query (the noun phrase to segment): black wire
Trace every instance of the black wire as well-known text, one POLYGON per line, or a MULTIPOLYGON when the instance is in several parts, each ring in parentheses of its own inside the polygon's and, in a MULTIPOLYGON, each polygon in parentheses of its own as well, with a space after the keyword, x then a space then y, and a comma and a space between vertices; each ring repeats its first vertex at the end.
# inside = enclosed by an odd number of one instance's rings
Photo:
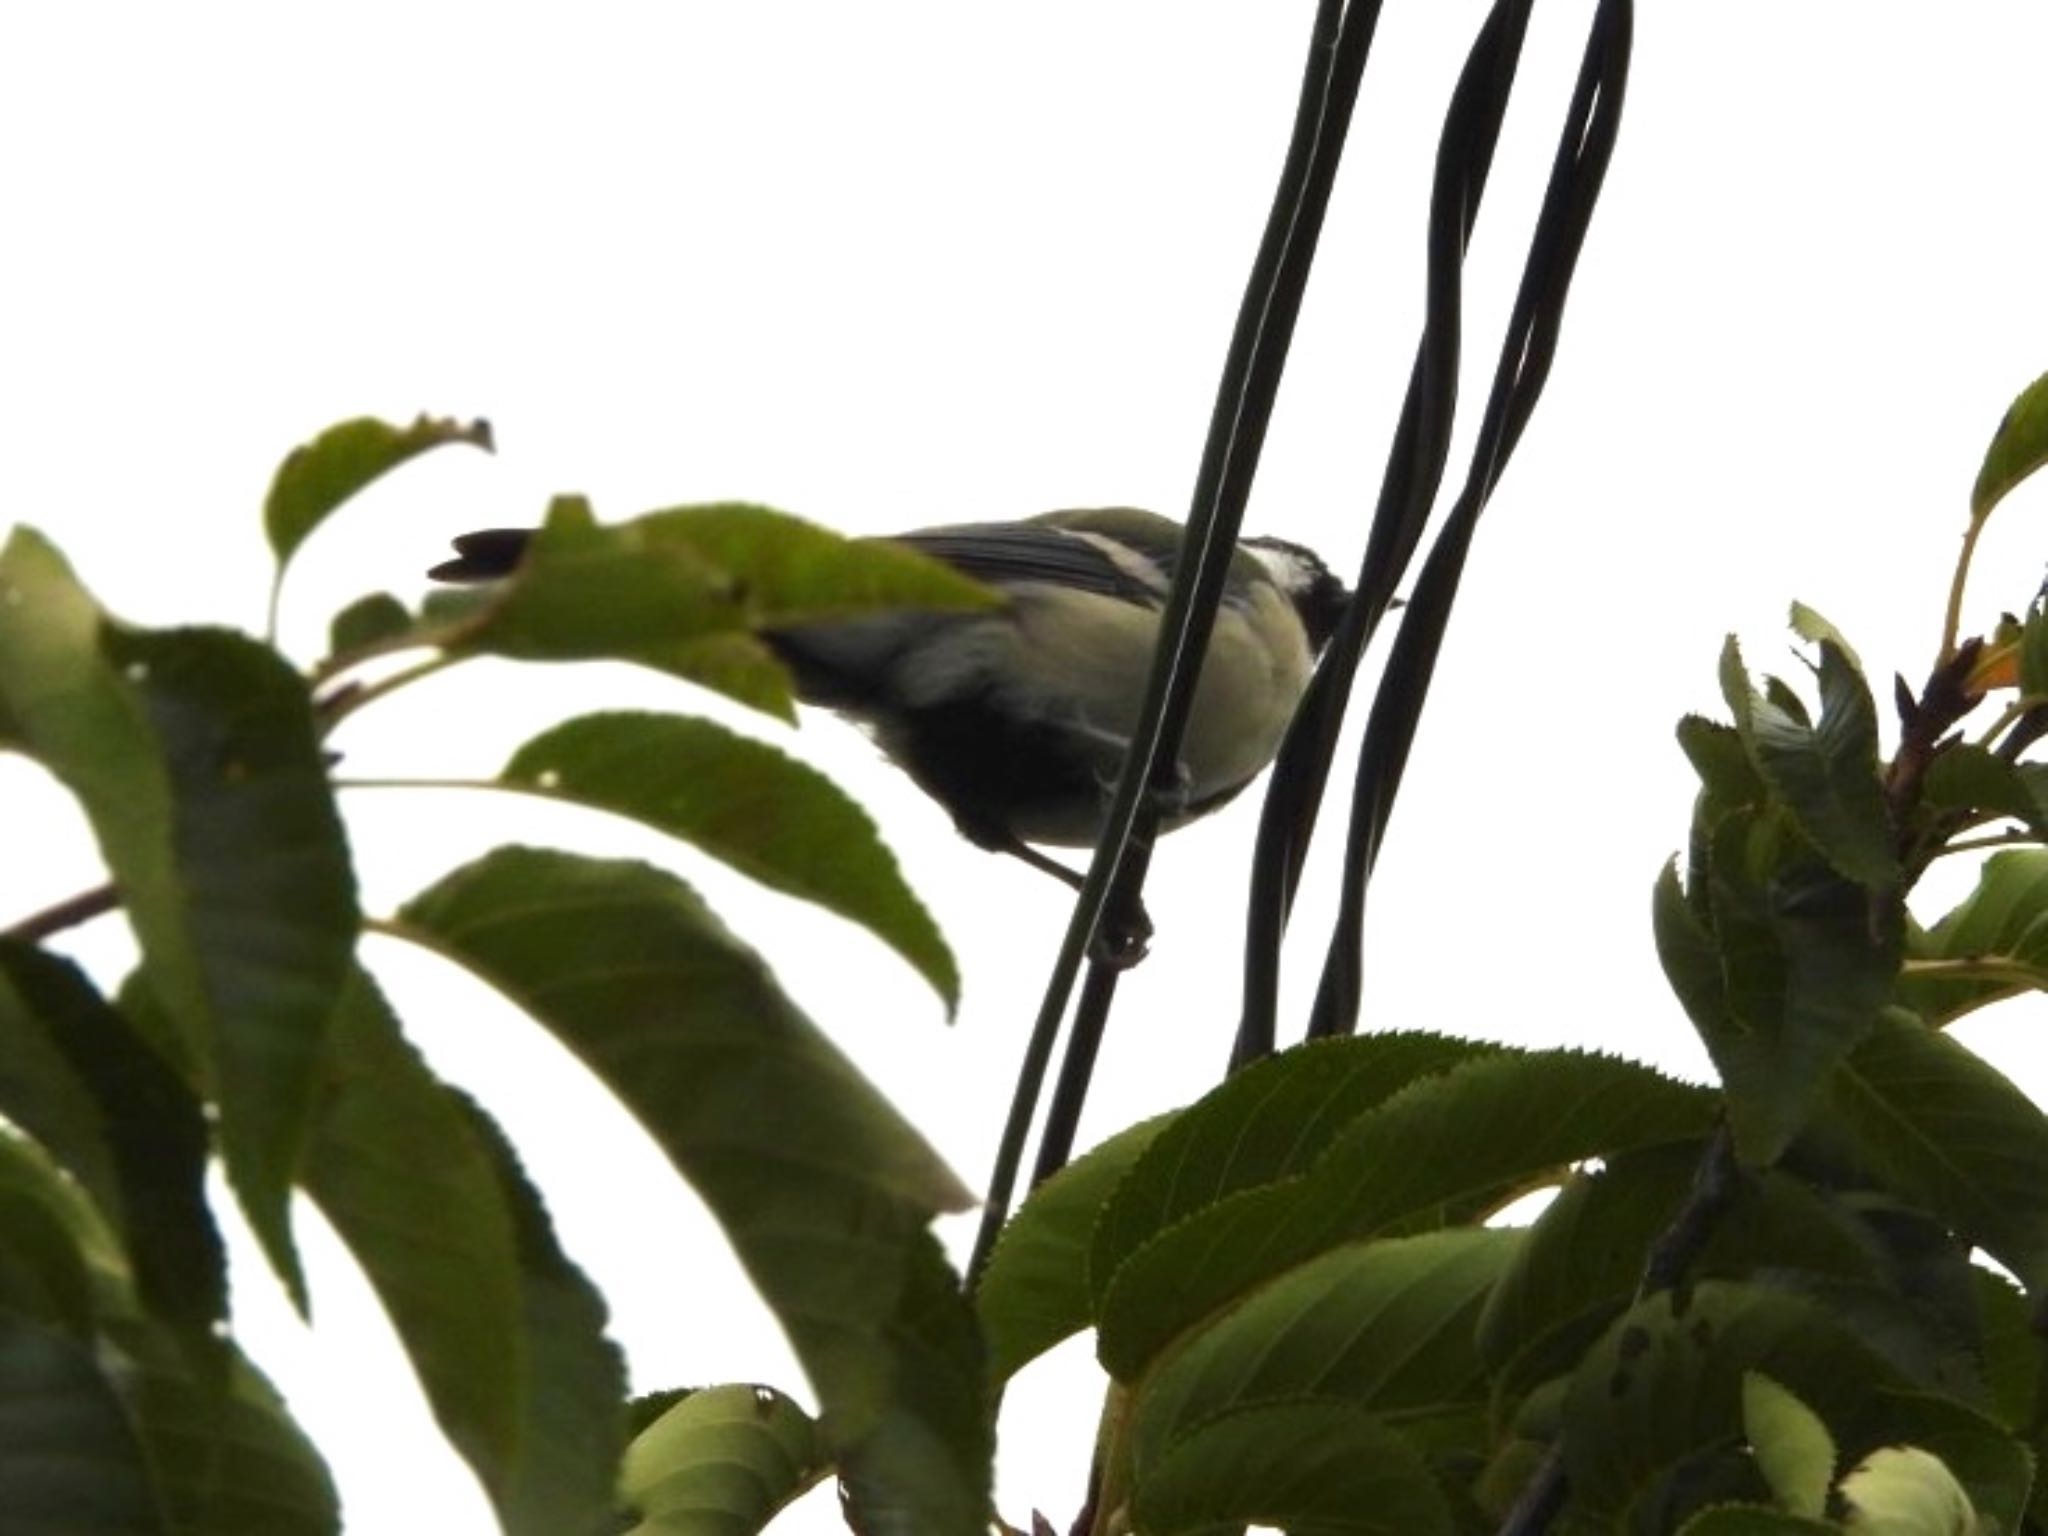
MULTIPOLYGON (((1187 630, 1197 658, 1206 645, 1285 365, 1287 353, 1376 28, 1380 3, 1351 5, 1330 54, 1320 108, 1296 182, 1293 146, 1267 228, 1267 243, 1279 240, 1279 258, 1266 284, 1267 297, 1257 330, 1249 333, 1246 323, 1261 288, 1263 266, 1254 266, 1210 429, 1186 536, 1214 561, 1195 582, 1193 605, 1201 627, 1187 630), (1242 385, 1233 390, 1233 374, 1242 365, 1242 385), (1249 349, 1241 359, 1239 345, 1250 334, 1249 349), (1233 396, 1240 402, 1234 414, 1226 415, 1233 396)), ((1038 1179, 1062 1167, 1070 1154, 1114 988, 1089 989, 1078 1008, 1066 1051, 1075 1069, 1063 1067, 1048 1114, 1037 1161, 1038 1179)), ((1149 866, 1160 801, 1142 801, 1129 850, 1119 867, 1115 900, 1135 903, 1149 866)), ((1196 668, 1186 669, 1187 685, 1172 697, 1165 740, 1178 744, 1192 703, 1196 668)), ((1175 634, 1171 597, 1161 630, 1175 634)), ((1163 792, 1175 781, 1170 771, 1156 781, 1163 792)), ((1162 742, 1158 762, 1173 762, 1162 742)))
POLYGON ((1357 1023, 1366 888, 1402 777, 1477 521, 1541 394, 1554 355, 1564 304, 1617 137, 1627 78, 1633 15, 1630 0, 1604 0, 1594 19, 1468 472, 1467 480, 1422 570, 1373 704, 1360 754, 1345 860, 1342 901, 1309 1029, 1310 1037, 1352 1032, 1357 1023))
POLYGON ((1512 73, 1500 81, 1499 48, 1511 25, 1516 50, 1526 23, 1497 4, 1475 40, 1453 96, 1438 147, 1427 236, 1425 322, 1381 487, 1354 596, 1282 747, 1264 805, 1251 882, 1242 1011, 1231 1071, 1273 1051, 1276 1038, 1281 942, 1330 772, 1357 670, 1421 538, 1448 461, 1461 352, 1462 263, 1478 213, 1512 73), (1499 87, 1490 120, 1481 88, 1499 87))
MULTIPOLYGON (((1105 833, 1088 870, 1026 1048, 999 1146, 968 1271, 969 1286, 979 1278, 1010 1207, 1043 1080, 1082 959, 1113 899, 1118 911, 1136 911, 1159 811, 1151 786, 1170 787, 1200 656, 1208 640, 1279 375, 1328 193, 1326 177, 1318 201, 1313 181, 1346 21, 1343 0, 1318 0, 1287 157, 1234 329, 1196 483, 1181 561, 1161 619, 1161 638, 1131 748, 1109 809, 1105 833)), ((1076 1020, 1077 1037, 1085 1024, 1099 1044, 1107 997, 1097 1015, 1076 1020)), ((1376 18, 1377 0, 1363 11, 1376 18)), ((1073 1048, 1092 1056, 1093 1044, 1073 1048)))

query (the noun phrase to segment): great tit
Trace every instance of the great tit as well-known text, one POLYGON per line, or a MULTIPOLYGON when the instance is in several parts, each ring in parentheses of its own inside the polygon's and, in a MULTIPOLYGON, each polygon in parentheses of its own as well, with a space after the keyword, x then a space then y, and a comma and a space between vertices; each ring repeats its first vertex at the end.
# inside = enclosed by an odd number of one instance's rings
MULTIPOLYGON (((1182 548, 1182 527, 1149 511, 1111 508, 1052 512, 1017 522, 952 525, 892 537, 979 580, 1008 599, 1000 608, 969 613, 893 612, 776 630, 763 636, 792 672, 799 700, 831 709, 867 728, 884 753, 950 813, 962 835, 983 848, 1009 853, 1073 885, 1079 877, 1029 844, 1087 847, 1096 843, 1140 711, 1164 603, 1182 548)), ((1313 552, 1281 539, 1242 539, 1230 560, 1223 599, 1199 681, 1161 826, 1176 828, 1229 802, 1270 763, 1349 594, 1313 552)), ((428 573, 443 581, 478 582, 509 575, 526 545, 523 530, 487 530, 455 539, 458 556, 428 573)))

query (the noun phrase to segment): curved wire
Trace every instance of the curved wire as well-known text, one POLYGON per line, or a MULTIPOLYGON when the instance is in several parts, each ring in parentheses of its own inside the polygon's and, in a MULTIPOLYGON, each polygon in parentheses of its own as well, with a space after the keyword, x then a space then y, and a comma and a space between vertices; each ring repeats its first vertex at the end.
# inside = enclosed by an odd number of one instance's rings
POLYGON ((1554 357, 1565 301, 1619 131, 1632 41, 1633 8, 1629 0, 1603 0, 1593 19, 1574 94, 1565 120, 1465 483, 1422 569, 1372 706, 1360 754, 1345 857, 1340 907, 1308 1031, 1311 1038, 1352 1032, 1356 1028, 1363 957, 1363 924, 1366 890, 1404 770, 1477 522, 1542 393, 1554 357))
MULTIPOLYGON (((1191 501, 1182 558, 1160 620, 1161 637, 1128 757, 1110 804, 1105 832, 1089 868, 1029 1039, 997 1153, 968 1274, 970 1286, 979 1277, 1007 1214, 1045 1075, 1076 977, 1106 910, 1136 910, 1163 797, 1171 791, 1180 742, 1270 415, 1381 0, 1318 0, 1287 156, 1234 328, 1191 501)), ((1078 1019, 1069 1051, 1092 1061, 1114 989, 1106 982, 1092 989, 1092 1007, 1078 1019)), ((1086 1072, 1062 1073, 1069 1083, 1057 1121, 1069 1143, 1086 1085, 1086 1072)))

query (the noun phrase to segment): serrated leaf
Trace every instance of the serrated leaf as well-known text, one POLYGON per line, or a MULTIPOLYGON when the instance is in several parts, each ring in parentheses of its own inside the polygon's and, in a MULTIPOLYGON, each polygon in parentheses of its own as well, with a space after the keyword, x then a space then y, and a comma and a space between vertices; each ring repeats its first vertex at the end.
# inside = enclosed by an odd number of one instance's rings
POLYGON ((1701 924, 1688 905, 1673 901, 1668 873, 1655 906, 1660 957, 1727 1087, 1729 1114, 1738 1154, 1749 1167, 1768 1166, 1805 1124, 1812 1102, 1844 1053, 1870 1030, 1891 992, 1898 962, 1897 914, 1817 859, 1772 816, 1737 810, 1723 819, 1712 836, 1708 883, 1710 924, 1701 924))
POLYGON ((193 1050, 220 1114, 220 1142, 227 1173, 269 1258, 303 1306, 303 1291, 288 1227, 288 1193, 303 1139, 325 1026, 348 967, 357 925, 352 872, 317 741, 305 684, 274 652, 224 630, 131 631, 110 627, 52 547, 30 531, 18 530, 0 554, 0 690, 35 756, 79 796, 136 930, 151 983, 193 1050))
POLYGON ((1996 1069, 1948 1037, 1914 1022, 1892 1021, 1861 1044, 1837 1072, 1827 1097, 1824 1122, 1830 1130, 1850 1138, 1860 1159, 1903 1199, 1932 1213, 2022 1278, 2031 1292, 2048 1283, 2048 1117, 1996 1069))
POLYGON ((2043 375, 2025 388, 2008 407, 1988 447, 1971 494, 1972 521, 1981 523, 2000 500, 2048 461, 2048 375, 2043 375))
POLYGON ((989 1414, 982 1343, 971 1308, 936 1239, 924 1232, 913 1242, 908 1282, 882 1337, 898 1364, 895 1392, 875 1422, 857 1436, 834 1435, 847 1523, 860 1536, 981 1536, 991 1523, 994 1427, 989 1414))
POLYGON ((747 657, 767 654, 748 631, 747 599, 736 576, 713 565, 687 542, 654 537, 644 520, 600 526, 582 501, 563 497, 553 504, 512 576, 490 588, 487 599, 439 635, 451 655, 488 654, 529 661, 615 660, 636 663, 700 684, 790 721, 794 715, 786 676, 742 664, 747 657))
POLYGON ((1793 631, 1803 639, 1818 646, 1825 644, 1836 648, 1859 675, 1865 670, 1859 656, 1840 630, 1822 615, 1802 602, 1795 600, 1790 607, 1788 622, 1793 631))
POLYGON ((1574 1508, 1605 1523, 1627 1511, 1634 1528, 1671 1529, 1692 1512, 1700 1477, 1674 1478, 1672 1473, 1707 1456, 1734 1457, 1742 1434, 1742 1384, 1745 1372, 1763 1370, 1818 1409, 1829 1422, 1876 1391, 1905 1383, 1819 1305, 1757 1287, 1707 1280, 1680 1302, 1667 1292, 1649 1297, 1616 1321, 1575 1371, 1565 1408, 1565 1455, 1574 1508))
MULTIPOLYGON (((466 965, 549 1028, 631 1109, 712 1210, 790 1337, 820 1396, 834 1446, 860 1445, 914 1388, 901 1335, 904 1307, 923 1305, 935 1256, 923 1227, 935 1213, 963 1207, 970 1197, 927 1145, 783 995, 760 958, 734 938, 681 881, 648 865, 508 847, 457 871, 404 907, 396 926, 466 965)), ((952 1464, 936 1463, 932 1477, 956 1475, 952 1464)), ((962 1427, 941 1425, 942 1440, 962 1427)))
POLYGON ((203 1187, 210 1147, 199 1101, 122 1014, 109 1006, 74 964, 26 944, 0 940, 0 974, 8 991, 46 1025, 49 1041, 90 1102, 103 1150, 84 1157, 94 1166, 90 1174, 54 1140, 46 1141, 116 1229, 142 1303, 195 1356, 211 1351, 217 1325, 227 1314, 225 1255, 203 1187))
POLYGON ((94 1268, 125 1280, 125 1270, 111 1237, 85 1200, 35 1144, 0 1124, 0 1315, 13 1315, 68 1332, 82 1342, 89 1342, 93 1333, 96 1289, 94 1268))
POLYGON ((1295 1536, 1451 1536, 1454 1526, 1448 1505, 1420 1455, 1398 1434, 1355 1405, 1337 1398, 1239 1408, 1192 1430, 1171 1446, 1133 1491, 1134 1528, 1151 1536, 1189 1536, 1250 1523, 1280 1527, 1295 1536))
POLYGON ((1521 1189, 1557 1178, 1574 1161, 1703 1135, 1712 1113, 1712 1097, 1628 1062, 1557 1050, 1537 1053, 1501 1052, 1419 1081, 1351 1121, 1306 1171, 1285 1181, 1237 1191, 1181 1219, 1137 1248, 1111 1274, 1098 1310, 1100 1358, 1116 1379, 1129 1383, 1177 1336, 1246 1291, 1342 1243, 1469 1221, 1521 1189))
POLYGON ((147 1447, 169 1531, 214 1536, 338 1536, 340 1523, 336 1492, 321 1457, 287 1413, 269 1382, 230 1344, 223 1344, 224 1370, 196 1380, 184 1354, 144 1319, 118 1322, 102 1349, 119 1375, 127 1408, 147 1447))
MULTIPOLYGON (((1571 1365, 1636 1297, 1646 1256, 1670 1226, 1696 1180, 1703 1148, 1697 1143, 1678 1143, 1615 1157, 1597 1172, 1576 1172, 1531 1226, 1513 1263, 1494 1288, 1478 1323, 1477 1342, 1494 1378, 1497 1422, 1528 1392, 1571 1365)), ((1695 1278, 1741 1278, 1766 1270, 1789 1284, 1795 1276, 1875 1281, 1882 1273, 1864 1232, 1841 1206, 1802 1180, 1774 1171, 1738 1180, 1711 1237, 1688 1270, 1695 1278)))
POLYGON ((627 1447, 620 1474, 620 1491, 634 1522, 621 1528, 621 1536, 752 1536, 766 1527, 775 1514, 828 1474, 831 1465, 816 1423, 788 1397, 764 1387, 731 1385, 692 1391, 647 1426, 627 1447))
POLYGON ((94 1536, 169 1536, 144 1454, 121 1403, 86 1344, 23 1318, 0 1314, 0 1487, 7 1491, 0 1527, 26 1536, 89 1531, 94 1536))
POLYGON ((1475 1342, 1475 1323, 1488 1292, 1510 1262, 1524 1235, 1507 1229, 1465 1228, 1341 1246, 1301 1266, 1250 1296, 1168 1358, 1149 1376, 1132 1409, 1131 1437, 1139 1478, 1179 1438, 1204 1422, 1243 1405, 1313 1397, 1344 1399, 1425 1444, 1447 1439, 1484 1445, 1477 1428, 1488 1393, 1475 1342))
MULTIPOLYGON (((524 1305, 521 1255, 499 1170, 473 1130, 475 1111, 435 1078, 401 1034, 373 983, 359 972, 337 1016, 329 1067, 305 1167, 305 1187, 352 1252, 383 1303, 444 1432, 493 1499, 505 1531, 547 1533, 588 1527, 601 1516, 618 1437, 558 1437, 559 1425, 531 1422, 534 1403, 548 1388, 534 1378, 549 1346, 529 1331, 540 1321, 524 1305), (573 1470, 570 1496, 536 1495, 529 1457, 537 1448, 558 1456, 582 1447, 593 1453, 589 1464, 573 1470)), ((588 1333, 556 1347, 610 1359, 600 1313, 588 1318, 588 1333)))
POLYGON ((1840 1492, 1847 1509, 1845 1529, 1859 1536, 1979 1536, 1983 1529, 1963 1487, 1938 1457, 1917 1447, 1887 1447, 1874 1452, 1843 1480, 1840 1492))
POLYGON ((1993 854, 1980 868, 1977 885, 1970 895, 1927 931, 1909 931, 1906 961, 1896 986, 1896 1000, 1932 1025, 1946 1024, 1986 1004, 2032 990, 2048 990, 2048 850, 2014 849, 1993 854))
POLYGON ((1039 1185, 1003 1229, 975 1291, 975 1303, 990 1352, 990 1382, 998 1387, 1032 1359, 1090 1325, 1094 1314, 1087 1270, 1092 1236, 1106 1202, 1137 1160, 1171 1122, 1172 1116, 1159 1116, 1127 1128, 1070 1163, 1039 1185))
POLYGON ((608 1315, 603 1296, 561 1249, 545 1206, 496 1121, 452 1088, 449 1092, 466 1114, 471 1135, 488 1159, 513 1226, 522 1329, 526 1344, 518 1459, 503 1465, 499 1484, 491 1490, 505 1530, 515 1535, 604 1530, 603 1514, 612 1507, 616 1468, 624 1449, 626 1374, 622 1354, 604 1333, 608 1315))
POLYGON ((2028 611, 2020 633, 2018 678, 2020 691, 2024 696, 2037 697, 2048 695, 2048 606, 2037 601, 2028 611))
POLYGON ((21 942, 0 938, 0 1117, 36 1140, 80 1185, 116 1228, 123 1226, 125 1205, 106 1119, 99 1102, 66 1055, 60 1021, 47 1018, 14 984, 10 971, 21 968, 64 964, 21 942))
POLYGON ((2048 837, 2048 765, 2010 762, 1989 749, 1973 743, 1957 741, 1942 748, 1931 761, 1922 785, 1923 802, 1934 809, 1977 817, 1988 813, 2022 820, 2036 835, 2048 837))
POLYGON ((1777 692, 1766 698, 1755 693, 1732 635, 1724 648, 1721 670, 1722 690, 1756 770, 1802 830, 1840 875, 1878 892, 1896 887, 1901 876, 1879 772, 1877 716, 1867 685, 1853 662, 1832 641, 1822 640, 1818 673, 1822 709, 1818 725, 1811 724, 1777 692))
POLYGON ((2020 1532, 2034 1476, 2034 1457, 2025 1445, 1990 1419, 1951 1398, 1929 1393, 1884 1393, 1877 1404, 1885 1441, 1913 1445, 1938 1457, 1963 1488, 1988 1531, 2020 1532))
POLYGON ((653 544, 687 546, 715 568, 733 575, 754 626, 773 629, 885 611, 974 612, 998 606, 1002 600, 993 590, 967 577, 948 564, 885 538, 853 538, 765 506, 742 503, 711 503, 655 511, 635 520, 653 544))
POLYGON ((1981 1353, 1993 1414, 2008 1429, 2023 1430, 2034 1423, 2041 1397, 2044 1358, 2041 1340, 2033 1329, 2030 1309, 2023 1293, 2003 1276, 1973 1264, 1970 1275, 1977 1307, 1977 1326, 1973 1335, 1981 1341, 1981 1353))
POLYGON ((1233 1076, 1175 1119, 1120 1183, 1103 1209, 1092 1243, 1089 1270, 1094 1296, 1099 1305, 1116 1270, 1133 1251, 1164 1229, 1234 1193, 1302 1174, 1357 1118, 1411 1084, 1465 1062, 1494 1054, 1490 1046, 1421 1032, 1403 1032, 1310 1042, 1266 1059, 1233 1076))
POLYGON ((557 726, 519 748, 500 775, 503 782, 522 789, 628 816, 699 847, 773 889, 816 903, 868 929, 915 966, 953 1011, 960 995, 957 966, 935 923, 905 882, 894 857, 866 812, 825 776, 777 749, 703 719, 638 712, 585 715, 557 726))
POLYGON ((329 624, 329 655, 337 657, 371 649, 409 634, 415 630, 415 618, 404 604, 390 593, 380 591, 355 600, 336 614, 329 624))
POLYGON ((1839 1536, 1841 1528, 1828 1520, 1806 1518, 1759 1505, 1718 1505, 1702 1511, 1684 1524, 1677 1536, 1839 1536))
POLYGON ((466 443, 489 451, 494 447, 488 423, 480 420, 465 423, 422 415, 405 427, 370 418, 356 418, 328 428, 310 442, 295 448, 279 465, 265 500, 264 528, 281 571, 306 538, 339 507, 390 470, 427 451, 449 443, 466 443))
POLYGON ((1817 1517, 1824 1513, 1828 1491, 1833 1484, 1838 1453, 1832 1436, 1819 1416, 1789 1390, 1759 1370, 1744 1373, 1741 1389, 1742 1423, 1759 1468, 1780 1505, 1797 1515, 1817 1517))

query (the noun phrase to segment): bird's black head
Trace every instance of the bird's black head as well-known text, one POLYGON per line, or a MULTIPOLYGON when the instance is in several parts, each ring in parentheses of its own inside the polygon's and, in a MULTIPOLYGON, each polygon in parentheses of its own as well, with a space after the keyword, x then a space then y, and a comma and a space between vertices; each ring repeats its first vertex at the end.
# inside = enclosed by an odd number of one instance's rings
POLYGON ((1331 572, 1315 551, 1289 541, 1266 536, 1243 539, 1240 546, 1258 558, 1279 588, 1292 600, 1314 651, 1319 654, 1332 637, 1351 596, 1343 581, 1331 572))

